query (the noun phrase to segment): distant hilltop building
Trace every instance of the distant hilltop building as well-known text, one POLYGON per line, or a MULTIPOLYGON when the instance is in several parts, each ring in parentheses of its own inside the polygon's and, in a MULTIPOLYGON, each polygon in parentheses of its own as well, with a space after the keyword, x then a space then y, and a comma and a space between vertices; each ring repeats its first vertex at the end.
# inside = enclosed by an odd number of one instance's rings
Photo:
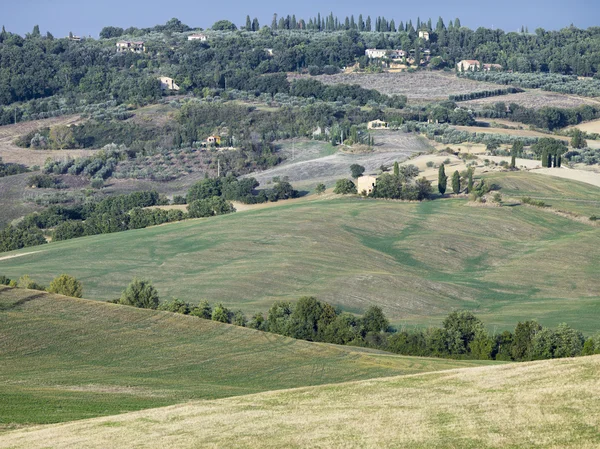
POLYGON ((419 31, 419 38, 426 40, 424 41, 429 41, 430 39, 430 35, 428 31, 422 30, 423 31, 419 31))
POLYGON ((373 59, 381 59, 387 57, 391 59, 401 59, 407 56, 405 50, 396 50, 374 49, 365 49, 365 54, 368 58, 373 59))
POLYGON ((498 64, 482 64, 476 60, 463 60, 457 63, 457 71, 476 71, 480 70, 485 71, 490 71, 494 70, 497 71, 503 70, 502 65, 498 64))
POLYGON ((200 33, 196 34, 193 34, 189 36, 188 37, 188 41, 197 41, 206 42, 208 39, 207 35, 200 33))
POLYGON ((138 41, 137 42, 131 41, 120 41, 116 43, 117 52, 127 52, 142 53, 146 51, 145 47, 144 42, 138 41))
POLYGON ((161 84, 161 89, 164 90, 172 90, 176 91, 180 90, 180 87, 176 84, 172 78, 166 77, 159 77, 159 80, 161 84))

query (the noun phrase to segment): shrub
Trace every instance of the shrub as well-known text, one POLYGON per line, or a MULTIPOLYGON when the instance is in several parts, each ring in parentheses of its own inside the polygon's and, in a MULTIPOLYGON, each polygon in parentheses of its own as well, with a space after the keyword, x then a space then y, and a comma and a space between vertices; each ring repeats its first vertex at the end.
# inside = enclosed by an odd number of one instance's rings
POLYGON ((316 192, 319 196, 320 195, 325 192, 326 188, 325 184, 321 183, 319 183, 315 188, 315 194, 316 192))
POLYGON ((45 291, 45 287, 32 280, 29 275, 24 275, 19 278, 17 285, 17 287, 22 288, 28 289, 35 290, 45 291))
POLYGON ((212 313, 212 320, 215 321, 225 323, 231 323, 232 316, 232 312, 227 308, 221 304, 218 304, 214 309, 212 313))
POLYGON ((523 204, 526 204, 531 205, 537 207, 545 208, 546 207, 550 207, 550 205, 549 205, 543 201, 539 200, 533 200, 532 198, 528 197, 523 197, 521 200, 523 204))
POLYGON ((101 178, 93 178, 91 182, 91 187, 94 189, 100 189, 104 187, 104 180, 101 178))
POLYGON ((198 305, 198 306, 192 308, 190 312, 190 315, 196 316, 201 318, 210 320, 212 317, 212 309, 210 306, 209 302, 205 300, 202 300, 198 305))
POLYGON ((62 274, 54 279, 50 284, 48 288, 49 292, 63 295, 72 297, 81 298, 82 296, 82 286, 81 282, 74 277, 70 276, 66 274, 62 274))
POLYGON ((352 180, 346 179, 338 179, 336 183, 334 190, 334 194, 356 194, 357 190, 356 186, 352 180))
POLYGON ((159 304, 159 298, 157 290, 147 281, 134 278, 127 288, 123 292, 119 300, 119 304, 128 305, 141 308, 156 309, 159 304))

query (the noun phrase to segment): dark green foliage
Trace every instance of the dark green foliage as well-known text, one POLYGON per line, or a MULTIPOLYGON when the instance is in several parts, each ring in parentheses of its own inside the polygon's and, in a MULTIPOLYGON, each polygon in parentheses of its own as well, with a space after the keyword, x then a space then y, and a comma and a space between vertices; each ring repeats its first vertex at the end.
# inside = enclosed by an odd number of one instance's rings
POLYGON ((460 192, 461 187, 460 182, 460 174, 457 169, 453 174, 452 181, 452 187, 453 191, 455 194, 459 194, 460 192))
POLYGON ((156 309, 159 304, 159 298, 157 290, 147 281, 135 278, 123 292, 119 300, 119 304, 132 306, 140 308, 156 309))
POLYGON ((365 167, 358 164, 352 164, 350 167, 351 176, 354 178, 358 178, 358 177, 362 176, 365 170, 365 167))
POLYGON ((317 193, 319 195, 325 192, 326 188, 325 184, 321 183, 319 183, 315 188, 315 193, 317 193))
POLYGON ((0 285, 2 285, 9 286, 11 283, 11 279, 6 277, 7 276, 1 275, 0 278, 0 285))
POLYGON ((72 297, 81 298, 83 289, 81 282, 75 278, 66 274, 63 274, 52 280, 47 290, 48 292, 53 293, 59 294, 72 297))
POLYGON ((61 184, 60 180, 56 177, 44 174, 40 174, 38 175, 34 175, 28 178, 27 182, 30 187, 39 188, 59 188, 61 184))
POLYGON ((403 186, 400 177, 388 173, 384 173, 378 177, 376 185, 370 196, 377 198, 403 199, 403 186))
POLYGON ((513 360, 521 361, 526 360, 531 360, 533 356, 532 354, 533 348, 533 341, 535 337, 542 329, 542 328, 537 322, 532 320, 533 321, 519 322, 517 325, 514 332, 511 353, 513 360))
POLYGON ((235 31, 237 30, 237 26, 231 22, 227 20, 219 20, 212 25, 212 30, 223 31, 235 31))
POLYGON ((231 323, 233 316, 233 312, 224 306, 220 303, 215 306, 212 312, 212 320, 224 323, 231 323))
POLYGON ((212 309, 208 301, 204 300, 197 305, 199 306, 194 307, 190 310, 190 314, 204 319, 209 319, 209 321, 212 317, 212 309))
POLYGON ((451 313, 443 322, 444 329, 447 333, 447 346, 450 353, 455 354, 468 354, 472 352, 472 345, 483 335, 487 335, 483 323, 470 312, 466 311, 457 311, 451 313))
POLYGON ((536 333, 532 339, 529 353, 528 354, 531 359, 536 360, 558 358, 579 356, 582 351, 584 343, 584 338, 581 332, 575 330, 563 323, 555 329, 545 328, 536 333))
POLYGON ((0 177, 14 175, 27 172, 30 170, 25 166, 20 164, 8 163, 4 163, 0 156, 0 177))
POLYGON ((573 148, 577 149, 581 149, 587 147, 587 143, 584 137, 584 135, 582 131, 577 128, 574 128, 572 132, 572 137, 570 143, 573 148))
POLYGON ((546 207, 550 207, 550 205, 541 200, 535 200, 529 197, 524 197, 521 199, 522 203, 530 205, 537 207, 542 207, 542 208, 546 207))
POLYGON ((558 161, 567 150, 565 145, 561 140, 550 138, 540 138, 536 144, 531 147, 537 156, 541 158, 542 166, 551 168, 559 166, 558 161))
POLYGON ((177 205, 182 205, 187 204, 187 200, 186 197, 180 195, 176 195, 173 197, 172 204, 177 205))
POLYGON ((214 197, 207 199, 195 200, 188 205, 188 214, 190 218, 197 218, 208 217, 218 215, 222 215, 235 212, 235 209, 231 203, 221 197, 214 196, 214 197))
POLYGON ((398 176, 400 175, 400 171, 398 162, 396 161, 395 160, 393 167, 393 172, 394 176, 398 176))
POLYGON ((5 252, 27 247, 39 245, 47 243, 42 232, 38 228, 32 227, 10 226, 0 230, 0 252, 5 252))
POLYGON ((445 173, 445 168, 444 164, 441 164, 439 168, 438 175, 438 190, 442 196, 443 195, 444 195, 446 191, 447 185, 447 177, 445 173))
POLYGON ((357 192, 356 186, 352 180, 346 179, 340 179, 336 181, 333 193, 338 194, 356 194, 357 192))
POLYGON ((473 169, 468 169, 467 172, 467 193, 471 193, 472 192, 474 187, 473 174, 473 169))
POLYGON ((168 311, 174 313, 184 314, 185 315, 190 314, 191 309, 189 304, 179 299, 175 298, 172 301, 161 303, 157 310, 168 311))
POLYGON ((365 312, 363 316, 363 323, 365 331, 368 332, 378 333, 387 331, 389 326, 389 322, 385 316, 381 308, 377 306, 369 306, 365 312))

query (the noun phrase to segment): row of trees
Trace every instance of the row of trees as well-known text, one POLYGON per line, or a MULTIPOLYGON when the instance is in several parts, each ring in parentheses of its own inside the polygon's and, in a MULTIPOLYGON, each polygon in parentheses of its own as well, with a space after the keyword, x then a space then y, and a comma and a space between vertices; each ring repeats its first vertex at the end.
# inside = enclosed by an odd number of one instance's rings
POLYGON ((160 304, 157 290, 147 281, 134 279, 118 300, 112 302, 146 308, 157 309, 196 316, 206 319, 248 327, 304 340, 372 347, 405 355, 487 360, 521 361, 571 357, 600 353, 600 334, 586 339, 582 333, 562 323, 556 328, 545 328, 533 320, 518 323, 513 332, 505 331, 499 334, 490 335, 483 322, 469 311, 454 311, 443 320, 442 327, 432 327, 425 329, 394 329, 379 306, 369 306, 361 317, 340 310, 330 304, 308 296, 302 297, 296 302, 276 301, 265 315, 257 312, 249 321, 241 311, 234 312, 221 304, 212 308, 206 300, 195 306, 178 299, 160 304))
POLYGON ((81 282, 74 277, 67 274, 61 274, 52 280, 47 288, 36 282, 28 275, 23 275, 17 280, 13 280, 3 275, 0 278, 0 284, 14 288, 20 288, 38 290, 77 298, 81 298, 83 293, 83 286, 81 282))

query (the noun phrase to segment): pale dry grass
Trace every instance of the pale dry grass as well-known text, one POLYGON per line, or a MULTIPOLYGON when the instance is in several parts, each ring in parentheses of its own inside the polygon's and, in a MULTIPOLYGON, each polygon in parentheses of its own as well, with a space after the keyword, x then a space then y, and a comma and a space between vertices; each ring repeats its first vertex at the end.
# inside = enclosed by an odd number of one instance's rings
POLYGON ((576 128, 589 133, 600 133, 600 120, 593 120, 595 121, 586 122, 569 128, 569 129, 576 128))
POLYGON ((600 356, 467 369, 265 393, 222 400, 199 402, 59 425, 17 430, 0 436, 0 448, 75 448, 135 447, 140 448, 256 447, 269 448, 289 447, 434 448, 597 448, 600 444, 600 356))
POLYGON ((537 89, 533 89, 520 93, 490 97, 460 102, 459 105, 475 109, 481 109, 486 106, 501 102, 508 104, 515 103, 521 106, 536 109, 543 107, 574 108, 585 105, 599 106, 599 102, 595 99, 544 91, 537 89))

